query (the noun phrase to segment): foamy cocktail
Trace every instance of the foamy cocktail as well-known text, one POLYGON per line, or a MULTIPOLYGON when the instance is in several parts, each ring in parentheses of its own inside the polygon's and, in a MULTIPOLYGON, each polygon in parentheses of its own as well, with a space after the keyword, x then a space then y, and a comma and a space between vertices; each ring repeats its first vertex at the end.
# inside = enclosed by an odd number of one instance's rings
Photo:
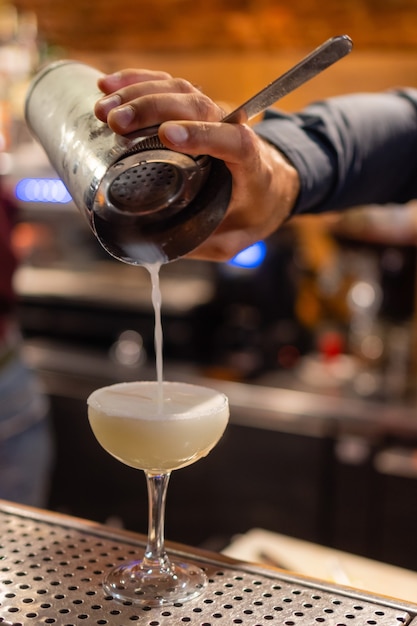
POLYGON ((159 382, 138 382, 119 383, 99 389, 92 393, 88 400, 88 414, 90 423, 95 436, 104 449, 120 461, 132 467, 156 473, 174 470, 193 463, 210 452, 222 435, 227 425, 229 413, 227 400, 224 395, 209 388, 185 383, 167 382, 162 383, 162 398, 159 397, 159 382))

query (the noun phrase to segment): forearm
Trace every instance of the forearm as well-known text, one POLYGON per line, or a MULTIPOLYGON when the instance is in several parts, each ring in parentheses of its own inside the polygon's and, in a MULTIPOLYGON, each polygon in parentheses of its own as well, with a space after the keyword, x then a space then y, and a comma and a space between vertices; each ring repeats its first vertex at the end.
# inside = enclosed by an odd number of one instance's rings
POLYGON ((374 94, 359 94, 340 97, 311 105, 297 115, 269 112, 264 120, 254 128, 256 132, 279 149, 294 164, 300 175, 301 188, 293 213, 330 211, 363 204, 378 203, 404 202, 417 197, 417 90, 374 94))

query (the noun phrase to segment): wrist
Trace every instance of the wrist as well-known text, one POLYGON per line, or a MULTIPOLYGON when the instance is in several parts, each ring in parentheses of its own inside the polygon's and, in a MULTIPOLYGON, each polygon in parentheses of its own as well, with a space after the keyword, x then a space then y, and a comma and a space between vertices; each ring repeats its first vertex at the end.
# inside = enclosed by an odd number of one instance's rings
POLYGON ((271 192, 271 200, 274 205, 274 214, 276 222, 276 226, 273 230, 277 230, 282 223, 291 217, 299 196, 301 187, 300 177, 298 171, 288 157, 274 146, 269 143, 268 148, 272 154, 272 163, 273 171, 271 192))

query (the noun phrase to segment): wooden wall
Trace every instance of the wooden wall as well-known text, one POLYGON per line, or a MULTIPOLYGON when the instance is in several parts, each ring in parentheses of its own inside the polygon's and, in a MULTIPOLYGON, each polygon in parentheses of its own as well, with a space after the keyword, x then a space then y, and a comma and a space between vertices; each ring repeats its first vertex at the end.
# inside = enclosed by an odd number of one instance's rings
MULTIPOLYGON (((28 11, 34 12, 37 18, 40 36, 55 57, 80 59, 106 72, 130 66, 140 66, 167 70, 176 75, 181 75, 198 84, 214 99, 237 104, 272 80, 324 40, 336 34, 348 33, 354 41, 354 50, 351 55, 280 102, 280 107, 292 110, 314 99, 351 91, 376 90, 398 86, 417 84, 417 0, 330 0, 326 3, 316 0, 131 0, 89 0, 15 0, 14 4, 21 14, 28 11)), ((0 6, 8 0, 0 0, 0 6)))
POLYGON ((417 0, 316 0, 124 0, 120 2, 113 0, 14 0, 17 9, 34 11, 38 17, 40 32, 52 45, 62 47, 68 54, 82 51, 157 52, 166 51, 227 50, 277 50, 315 46, 329 36, 347 32, 360 48, 417 49, 416 21, 417 15, 417 0))

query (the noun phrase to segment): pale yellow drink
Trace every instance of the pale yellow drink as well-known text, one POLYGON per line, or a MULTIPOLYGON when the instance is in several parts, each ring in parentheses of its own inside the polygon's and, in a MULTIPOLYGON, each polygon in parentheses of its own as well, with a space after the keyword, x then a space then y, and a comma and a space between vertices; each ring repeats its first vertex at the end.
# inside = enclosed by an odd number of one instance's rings
POLYGON ((88 397, 88 417, 95 436, 104 449, 120 461, 132 467, 156 473, 170 471, 193 463, 210 452, 221 437, 228 423, 229 409, 226 396, 210 388, 178 382, 163 382, 162 403, 159 382, 139 381, 112 385, 98 389, 88 397))

